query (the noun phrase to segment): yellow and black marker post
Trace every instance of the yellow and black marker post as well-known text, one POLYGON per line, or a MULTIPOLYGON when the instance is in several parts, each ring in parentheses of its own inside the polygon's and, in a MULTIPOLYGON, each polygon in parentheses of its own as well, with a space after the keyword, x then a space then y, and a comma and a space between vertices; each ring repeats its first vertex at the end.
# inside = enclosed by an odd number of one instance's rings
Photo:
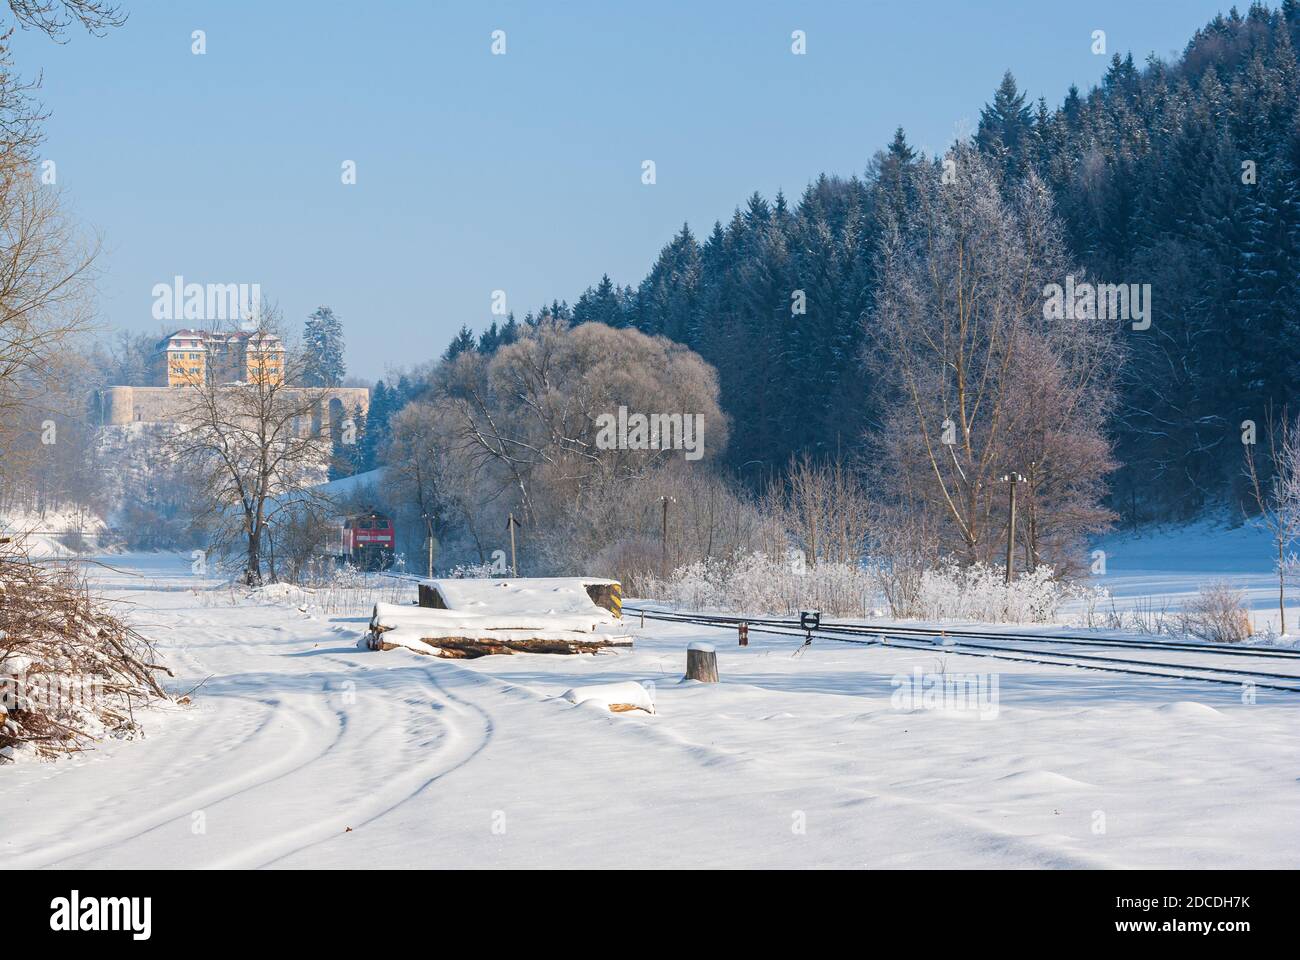
POLYGON ((612 583, 610 588, 611 608, 613 613, 616 617, 621 619, 622 613, 621 584, 617 583, 612 583))

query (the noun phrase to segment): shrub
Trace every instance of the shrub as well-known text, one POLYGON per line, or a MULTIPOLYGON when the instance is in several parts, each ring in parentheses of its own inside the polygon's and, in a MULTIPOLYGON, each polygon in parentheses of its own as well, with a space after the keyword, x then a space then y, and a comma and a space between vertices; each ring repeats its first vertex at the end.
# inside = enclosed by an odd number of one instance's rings
POLYGON ((159 671, 171 673, 157 663, 151 644, 124 623, 104 610, 89 594, 83 581, 67 570, 53 571, 14 557, 0 558, 0 761, 14 759, 23 750, 45 758, 75 752, 106 735, 131 736, 139 731, 135 708, 167 696, 155 677, 159 671))
POLYGON ((650 575, 641 579, 649 596, 694 610, 726 610, 785 615, 812 607, 832 616, 863 617, 871 615, 881 593, 875 570, 866 567, 824 561, 814 566, 807 565, 796 551, 782 558, 756 552, 725 560, 716 558, 700 561, 680 567, 664 582, 650 575))
POLYGON ((907 592, 906 607, 896 606, 891 576, 882 566, 824 562, 806 566, 797 552, 786 558, 756 552, 727 560, 711 559, 679 567, 666 582, 650 576, 642 578, 647 596, 693 610, 725 610, 753 613, 788 614, 813 607, 832 617, 879 617, 885 607, 894 618, 1040 623, 1054 621, 1064 603, 1093 600, 1089 588, 1055 578, 1052 568, 1044 566, 1022 574, 1007 586, 1001 568, 978 564, 962 568, 954 560, 919 573, 915 589, 907 592))
POLYGON ((1224 581, 1218 580, 1201 585, 1197 597, 1185 604, 1179 620, 1182 631, 1195 638, 1214 643, 1240 643, 1251 635, 1251 625, 1245 603, 1245 592, 1224 581))
POLYGON ((1022 573, 1009 584, 1005 582, 1005 569, 980 563, 962 567, 950 560, 922 574, 915 616, 930 620, 968 620, 984 622, 1039 623, 1054 622, 1061 607, 1068 602, 1084 600, 1088 591, 1082 586, 1058 579, 1051 567, 1040 565, 1035 570, 1022 573))

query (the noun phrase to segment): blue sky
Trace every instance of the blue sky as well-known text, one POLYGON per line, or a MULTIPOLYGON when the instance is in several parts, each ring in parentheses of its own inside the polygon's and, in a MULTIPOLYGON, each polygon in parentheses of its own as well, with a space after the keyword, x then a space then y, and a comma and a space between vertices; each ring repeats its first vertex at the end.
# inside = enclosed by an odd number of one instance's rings
POLYGON ((901 123, 915 145, 939 150, 964 123, 970 129, 1008 66, 1028 93, 1056 105, 1072 82, 1085 90, 1101 77, 1109 57, 1091 54, 1092 30, 1106 30, 1108 51, 1176 55, 1197 28, 1226 6, 1211 0, 1096 0, 1092 2, 654 2, 508 3, 413 0, 123 0, 129 23, 100 40, 79 33, 61 47, 30 31, 14 37, 15 64, 27 76, 43 70, 48 157, 74 213, 103 237, 99 309, 106 329, 156 330, 150 289, 178 274, 199 283, 257 282, 295 323, 321 302, 331 305, 346 323, 349 372, 370 378, 438 355, 463 322, 479 330, 491 321, 491 292, 501 288, 518 316, 554 298, 573 300, 603 273, 634 286, 683 220, 701 235, 752 192, 798 194, 818 172, 858 173, 901 123), (807 55, 791 54, 791 31, 807 33, 807 55), (492 56, 491 33, 505 30, 507 54, 492 56), (641 163, 655 160, 657 184, 641 184, 641 163), (357 162, 357 184, 341 184, 343 161, 357 162), (206 55, 190 53, 195 29, 206 31, 206 55))

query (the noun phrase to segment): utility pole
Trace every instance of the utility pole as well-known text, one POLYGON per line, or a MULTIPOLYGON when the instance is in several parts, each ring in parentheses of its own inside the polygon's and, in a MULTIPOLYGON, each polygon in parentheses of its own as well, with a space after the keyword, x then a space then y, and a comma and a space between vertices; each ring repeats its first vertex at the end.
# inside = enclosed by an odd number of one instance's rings
POLYGON ((1025 482, 1027 478, 1013 471, 1006 474, 999 478, 1001 482, 1007 483, 1009 490, 1009 505, 1006 560, 1005 581, 1007 585, 1011 584, 1013 575, 1015 522, 1016 518, 1016 488, 1018 483, 1025 482))
POLYGON ((675 502, 675 498, 670 497, 665 495, 660 497, 662 508, 661 551, 661 579, 667 580, 667 524, 668 502, 675 502))
POLYGON ((432 516, 426 512, 423 516, 426 525, 427 539, 427 577, 432 580, 433 574, 434 550, 434 542, 432 526, 432 516))
POLYGON ((516 550, 516 541, 515 530, 519 523, 515 518, 513 512, 510 511, 507 524, 510 536, 511 554, 511 573, 512 577, 517 577, 516 550))

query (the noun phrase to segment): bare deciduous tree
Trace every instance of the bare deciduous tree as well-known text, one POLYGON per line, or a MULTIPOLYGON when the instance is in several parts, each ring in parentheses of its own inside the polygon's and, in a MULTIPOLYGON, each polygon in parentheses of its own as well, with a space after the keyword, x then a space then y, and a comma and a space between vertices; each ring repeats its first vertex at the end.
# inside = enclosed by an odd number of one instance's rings
MULTIPOLYGON (((201 474, 205 500, 196 511, 211 531, 211 544, 219 553, 239 549, 245 583, 252 585, 263 583, 263 558, 276 524, 304 523, 304 516, 320 516, 332 508, 329 499, 313 488, 324 480, 330 453, 328 434, 322 427, 325 408, 324 391, 296 386, 304 363, 298 351, 288 350, 283 359, 283 377, 276 376, 260 365, 246 381, 225 383, 217 376, 198 374, 177 389, 185 392, 184 408, 179 418, 185 427, 171 441, 171 456, 201 474)), ((262 337, 280 330, 278 311, 264 310, 253 336, 262 337)))
POLYGON ((1279 417, 1269 408, 1266 421, 1267 460, 1264 465, 1257 464, 1254 443, 1245 443, 1245 471, 1253 504, 1257 512, 1252 519, 1257 526, 1268 532, 1274 548, 1278 588, 1279 633, 1286 634, 1285 603, 1285 585, 1288 574, 1293 565, 1288 558, 1288 550, 1300 535, 1300 419, 1290 420, 1284 407, 1279 417))
POLYGON ((769 489, 765 505, 769 514, 779 519, 794 536, 808 565, 814 566, 821 560, 852 565, 861 562, 866 552, 870 525, 870 507, 865 489, 856 473, 841 460, 819 463, 806 454, 800 458, 792 458, 782 480, 769 489))
POLYGON ((17 22, 25 28, 33 28, 62 43, 68 29, 75 21, 93 35, 103 35, 108 29, 123 25, 127 18, 120 5, 110 0, 7 0, 8 7, 17 22))
MULTIPOLYGON (((10 477, 22 466, 14 458, 18 444, 13 431, 25 429, 28 413, 51 396, 50 385, 59 381, 53 372, 63 344, 90 325, 92 268, 98 247, 84 239, 62 209, 58 192, 34 179, 26 144, 0 143, 0 447, 8 452, 3 470, 10 477)), ((0 104, 0 118, 13 119, 12 111, 0 104)), ((0 100, 7 74, 0 63, 0 100)), ((0 129, 0 138, 10 137, 10 131, 0 129)))
POLYGON ((1045 284, 1062 282, 1071 270, 1046 188, 1032 174, 1016 188, 1007 187, 987 161, 970 148, 958 147, 945 159, 946 169, 923 164, 914 171, 916 204, 907 221, 890 224, 880 262, 880 289, 867 323, 871 361, 898 401, 873 434, 872 472, 876 493, 888 504, 941 515, 942 546, 969 562, 995 562, 1005 527, 1005 490, 997 478, 1009 470, 1031 475, 1028 548, 1035 560, 1049 548, 1057 554, 1084 534, 1105 527, 1109 514, 1098 505, 1102 480, 1110 466, 1109 448, 1101 428, 1112 397, 1112 373, 1117 361, 1114 331, 1098 320, 1049 320, 1044 309, 1045 284))
POLYGON ((390 496, 431 520, 452 518, 472 536, 481 560, 496 549, 508 549, 505 521, 509 512, 524 523, 518 533, 521 565, 533 569, 587 569, 595 556, 617 544, 660 537, 659 496, 674 496, 669 488, 693 484, 691 498, 672 508, 670 553, 676 560, 703 545, 730 543, 736 496, 722 482, 696 483, 727 442, 728 424, 719 407, 716 373, 694 353, 665 339, 594 323, 571 327, 547 318, 490 358, 470 349, 433 373, 428 402, 417 403, 397 418, 387 463, 390 496), (621 406, 627 414, 675 418, 674 430, 684 431, 687 416, 704 427, 690 441, 700 459, 690 459, 665 436, 648 448, 610 435, 621 406))
POLYGON ((726 447, 728 426, 719 406, 716 373, 693 352, 666 339, 592 323, 573 328, 547 320, 488 360, 473 351, 463 354, 447 369, 439 390, 458 420, 457 433, 480 465, 491 464, 499 484, 512 490, 527 521, 533 521, 550 507, 575 502, 583 490, 645 474, 655 465, 683 453, 665 449, 630 449, 622 444, 600 445, 600 417, 615 416, 621 406, 634 413, 698 417, 704 425, 702 456, 706 459, 726 447))
POLYGON ((464 443, 456 434, 454 421, 445 407, 418 400, 402 409, 390 422, 391 436, 385 456, 388 465, 384 476, 387 499, 399 505, 409 505, 426 538, 426 569, 431 577, 436 556, 436 543, 458 522, 462 523, 475 541, 480 562, 485 562, 476 477, 469 458, 465 456, 464 443))

